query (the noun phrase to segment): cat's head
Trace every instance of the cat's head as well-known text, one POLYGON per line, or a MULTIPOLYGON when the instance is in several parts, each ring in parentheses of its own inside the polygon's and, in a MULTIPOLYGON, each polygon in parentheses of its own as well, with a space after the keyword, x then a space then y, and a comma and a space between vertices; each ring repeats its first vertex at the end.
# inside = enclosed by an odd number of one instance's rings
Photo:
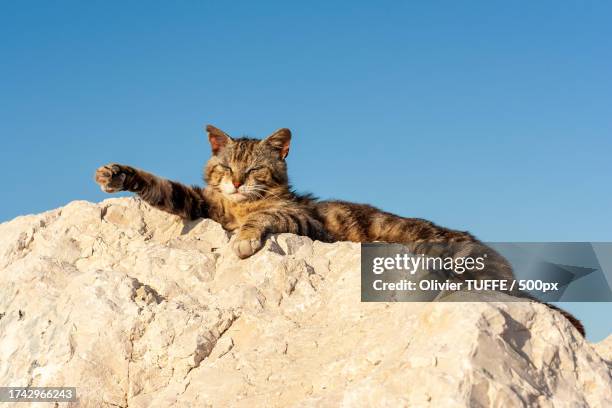
POLYGON ((247 138, 233 138, 214 126, 208 125, 206 129, 212 150, 212 156, 206 164, 204 178, 209 186, 233 202, 252 201, 274 196, 286 192, 288 187, 287 169, 285 159, 288 155, 291 136, 291 130, 283 128, 276 131, 268 137, 262 140, 247 138))

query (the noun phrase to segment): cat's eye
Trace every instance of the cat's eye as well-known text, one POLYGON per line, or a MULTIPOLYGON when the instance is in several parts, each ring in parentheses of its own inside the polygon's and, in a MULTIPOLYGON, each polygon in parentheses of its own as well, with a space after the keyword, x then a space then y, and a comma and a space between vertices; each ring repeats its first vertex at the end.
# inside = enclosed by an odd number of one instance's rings
POLYGON ((250 172, 255 172, 255 171, 263 169, 263 166, 256 166, 254 167, 253 167, 247 170, 246 173, 247 174, 252 173, 250 172))
POLYGON ((229 171, 231 173, 233 172, 231 167, 223 164, 217 164, 225 170, 229 171))

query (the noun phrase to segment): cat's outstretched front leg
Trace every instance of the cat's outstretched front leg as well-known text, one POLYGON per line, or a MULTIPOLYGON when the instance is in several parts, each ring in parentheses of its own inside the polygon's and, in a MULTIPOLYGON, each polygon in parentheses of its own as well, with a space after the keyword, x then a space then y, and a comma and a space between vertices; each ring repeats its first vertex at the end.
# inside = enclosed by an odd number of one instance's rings
POLYGON ((197 187, 189 187, 179 183, 161 178, 147 172, 129 166, 118 164, 108 164, 97 169, 95 179, 103 191, 110 193, 122 191, 129 191, 137 193, 147 203, 159 209, 179 216, 185 219, 194 219, 208 216, 208 207, 203 197, 201 189, 197 187))

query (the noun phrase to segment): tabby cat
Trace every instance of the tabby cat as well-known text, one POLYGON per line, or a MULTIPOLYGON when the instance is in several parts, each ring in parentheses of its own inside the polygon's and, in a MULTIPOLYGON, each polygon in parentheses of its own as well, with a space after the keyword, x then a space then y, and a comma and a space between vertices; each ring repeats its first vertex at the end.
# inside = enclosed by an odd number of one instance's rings
MULTIPOLYGON (((327 242, 338 241, 368 242, 379 241, 404 244, 414 253, 442 256, 459 256, 453 252, 453 243, 461 243, 461 256, 475 256, 487 252, 487 269, 476 277, 466 273, 461 275, 463 279, 486 278, 513 279, 513 269, 503 257, 484 245, 468 232, 457 231, 438 226, 428 220, 401 217, 367 205, 338 201, 319 201, 309 195, 300 195, 293 191, 288 180, 286 158, 289 152, 291 133, 289 129, 281 128, 265 139, 234 138, 210 124, 206 129, 213 154, 204 168, 204 178, 208 187, 187 186, 126 165, 108 164, 97 169, 95 179, 104 192, 132 191, 152 206, 186 219, 211 218, 236 235, 232 242, 234 252, 241 258, 247 258, 262 248, 266 236, 275 233, 294 233, 327 242), (452 253, 430 253, 443 247, 452 253)), ((584 329, 580 322, 568 313, 548 304, 548 306, 563 313, 584 336, 584 329)))

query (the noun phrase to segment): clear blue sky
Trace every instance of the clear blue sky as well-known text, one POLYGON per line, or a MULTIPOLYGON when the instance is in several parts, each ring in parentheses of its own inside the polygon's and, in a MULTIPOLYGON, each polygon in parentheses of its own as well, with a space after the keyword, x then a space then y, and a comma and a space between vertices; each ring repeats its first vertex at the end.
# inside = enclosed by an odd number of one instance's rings
MULTIPOLYGON (((235 135, 264 136, 278 127, 291 127, 295 138, 289 158, 290 175, 296 188, 325 197, 367 202, 402 215, 424 217, 450 227, 470 230, 482 239, 492 241, 612 241, 612 78, 612 3, 603 1, 473 2, 180 2, 0 2, 0 126, 4 199, 0 200, 0 220, 54 208, 76 199, 98 201, 106 197, 91 180, 96 167, 110 161, 128 163, 186 183, 198 183, 210 151, 201 126, 209 122, 235 135)), ((566 306, 584 319, 594 340, 611 333, 612 304, 574 304, 566 306)))

